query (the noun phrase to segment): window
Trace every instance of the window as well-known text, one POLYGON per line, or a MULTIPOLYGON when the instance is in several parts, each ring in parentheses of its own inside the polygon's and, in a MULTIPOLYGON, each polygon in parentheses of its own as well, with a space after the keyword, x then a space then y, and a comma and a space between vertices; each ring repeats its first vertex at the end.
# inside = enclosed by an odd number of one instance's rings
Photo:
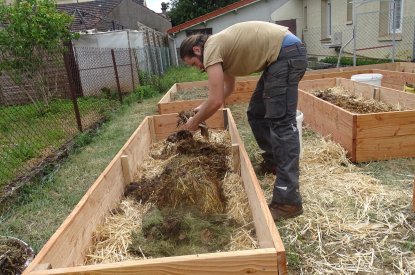
POLYGON ((307 11, 307 6, 304 6, 304 11, 302 12, 304 12, 303 16, 304 20, 304 29, 307 29, 308 27, 307 11))
POLYGON ((353 0, 347 0, 347 22, 352 22, 353 20, 353 0))
POLYGON ((403 9, 402 0, 395 0, 390 2, 389 6, 389 33, 393 33, 395 28, 395 33, 401 33, 402 31, 402 25, 403 9))
POLYGON ((198 33, 210 35, 212 34, 212 28, 206 28, 204 29, 196 29, 186 30, 186 36, 189 36, 195 34, 200 34, 198 33))
POLYGON ((332 22, 331 13, 331 0, 322 0, 321 3, 321 37, 324 41, 324 39, 329 39, 331 35, 332 22))

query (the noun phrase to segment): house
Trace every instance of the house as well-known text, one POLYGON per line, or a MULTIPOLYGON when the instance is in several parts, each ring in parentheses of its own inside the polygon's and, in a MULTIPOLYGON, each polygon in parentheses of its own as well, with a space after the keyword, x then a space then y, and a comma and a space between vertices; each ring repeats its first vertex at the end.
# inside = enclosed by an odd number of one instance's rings
POLYGON ((174 39, 176 50, 187 35, 199 32, 214 34, 238 22, 254 20, 270 22, 287 26, 295 34, 302 39, 307 46, 309 56, 313 56, 319 58, 327 56, 338 56, 340 51, 343 55, 351 56, 356 48, 356 55, 377 58, 393 58, 403 60, 412 60, 414 56, 415 1, 411 0, 289 0, 242 0, 196 18, 171 28, 167 31, 174 39), (355 39, 353 40, 353 27, 355 27, 355 39), (392 12, 394 5, 396 13, 392 12))
POLYGON ((329 55, 333 56, 337 56, 340 48, 343 46, 342 52, 344 51, 345 55, 352 56, 356 47, 356 55, 374 58, 384 58, 389 59, 393 57, 398 60, 408 61, 413 59, 414 53, 415 1, 411 0, 392 0, 388 1, 382 0, 356 0, 352 1, 334 0, 304 0, 302 13, 304 20, 303 38, 307 45, 308 50, 312 55, 320 57, 329 55), (355 28, 355 38, 353 41, 353 28, 355 28), (393 8, 395 4, 395 14, 393 8))
POLYGON ((139 23, 159 32, 166 33, 167 30, 171 28, 171 23, 169 19, 162 15, 154 12, 143 5, 143 1, 135 0, 99 0, 97 1, 84 1, 76 3, 72 3, 58 4, 58 9, 74 16, 74 21, 71 27, 71 31, 85 31, 93 29, 100 31, 130 29, 135 30, 139 29, 138 24, 139 23))

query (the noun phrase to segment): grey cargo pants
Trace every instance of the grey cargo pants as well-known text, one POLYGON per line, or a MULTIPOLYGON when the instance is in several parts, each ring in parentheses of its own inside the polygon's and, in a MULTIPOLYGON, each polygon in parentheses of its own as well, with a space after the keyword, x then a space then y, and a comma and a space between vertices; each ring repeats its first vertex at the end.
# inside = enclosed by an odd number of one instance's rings
POLYGON ((298 84, 305 72, 307 67, 306 50, 304 46, 300 44, 294 45, 281 49, 278 59, 267 67, 263 73, 251 98, 247 113, 249 123, 258 144, 260 148, 264 151, 263 156, 264 160, 268 163, 276 166, 276 173, 277 177, 275 181, 272 202, 282 204, 297 205, 301 205, 302 201, 299 189, 299 160, 300 148, 299 135, 296 123, 296 115, 298 96, 298 84))

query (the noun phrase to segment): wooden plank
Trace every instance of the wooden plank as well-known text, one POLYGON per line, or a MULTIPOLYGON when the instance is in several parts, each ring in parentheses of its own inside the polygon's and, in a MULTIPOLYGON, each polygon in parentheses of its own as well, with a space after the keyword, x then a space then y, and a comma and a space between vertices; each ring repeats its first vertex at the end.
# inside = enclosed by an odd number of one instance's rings
POLYGON ((396 65, 392 63, 383 63, 379 64, 374 64, 358 66, 352 66, 337 68, 323 69, 307 71, 304 75, 312 75, 325 73, 340 72, 344 72, 360 70, 370 70, 375 69, 390 70, 395 71, 396 69, 396 65))
POLYGON ((150 137, 152 141, 156 141, 156 133, 155 126, 154 117, 147 117, 148 121, 150 137))
POLYGON ((356 138, 360 139, 373 138, 387 137, 406 136, 411 136, 415 137, 415 111, 406 111, 404 112, 387 112, 372 114, 362 114, 357 117, 356 125, 357 133, 356 138))
POLYGON ((234 90, 232 94, 246 93, 251 94, 252 94, 255 89, 257 84, 257 80, 252 80, 248 81, 236 81, 234 90))
POLYGON ((122 169, 124 180, 124 184, 127 185, 131 183, 132 182, 131 178, 130 167, 128 159, 128 155, 122 155, 121 157, 121 161, 122 169))
POLYGON ((363 162, 375 160, 387 160, 393 158, 400 158, 413 157, 415 150, 415 135, 407 135, 405 136, 381 137, 377 138, 373 137, 372 138, 358 139, 356 145, 356 162, 363 162))
POLYGON ((399 72, 383 70, 373 70, 373 73, 377 73, 382 74, 383 78, 382 79, 382 85, 380 86, 388 87, 392 85, 399 88, 394 88, 401 91, 405 90, 404 89, 404 86, 406 82, 408 83, 415 84, 415 73, 403 72, 399 72))
POLYGON ((188 275, 199 274, 197 275, 228 274, 259 274, 263 275, 272 274, 277 274, 278 270, 277 261, 277 255, 275 249, 271 248, 267 249, 261 249, 241 251, 225 252, 172 257, 152 259, 148 259, 144 261, 129 261, 117 263, 82 266, 41 271, 31 272, 30 275, 65 274, 71 275, 80 274, 86 275, 89 274, 125 274, 148 275, 148 274, 157 275, 175 274, 188 275))
POLYGON ((232 144, 232 162, 233 172, 240 175, 240 154, 239 145, 237 144, 232 144))
MULTIPOLYGON (((41 250, 32 262, 27 269, 28 273, 40 264, 50 263, 53 268, 72 266, 83 264, 86 249, 90 244, 92 240, 92 235, 97 225, 101 224, 106 214, 118 203, 124 192, 124 180, 122 176, 121 155, 128 154, 135 160, 141 159, 133 154, 143 143, 149 144, 148 137, 141 137, 141 133, 148 130, 148 121, 146 118, 136 130, 120 151, 101 174, 69 215, 41 250), (134 143, 139 138, 141 143, 134 143)), ((137 165, 141 164, 138 161, 137 165)))
POLYGON ((322 79, 312 80, 300 81, 299 85, 299 89, 303 90, 304 91, 320 90, 324 90, 324 89, 336 86, 336 79, 332 78, 334 79, 322 79))
MULTIPOLYGON (((237 129, 236 124, 232 115, 229 110, 228 114, 229 130, 234 139, 232 142, 240 145, 240 151, 241 173, 253 216, 257 237, 261 248, 275 247, 280 256, 278 264, 283 269, 285 269, 285 250, 277 229, 271 215, 261 187, 260 186, 245 148, 237 129)), ((279 270, 283 273, 284 273, 284 270, 279 270)))
POLYGON ((202 81, 186 82, 176 83, 177 87, 177 91, 182 90, 190 89, 196 87, 208 87, 208 81, 206 80, 202 81))
POLYGON ((196 99, 196 100, 176 101, 167 103, 159 104, 159 114, 163 114, 178 113, 184 110, 190 110, 195 108, 204 102, 204 99, 196 99))
POLYGON ((413 206, 413 210, 415 213, 415 179, 414 177, 413 188, 413 197, 412 204, 413 202, 412 208, 413 206))
POLYGON ((231 94, 225 101, 225 105, 227 106, 238 103, 245 103, 250 101, 252 95, 252 91, 251 93, 246 92, 248 93, 239 93, 231 94))
POLYGON ((352 155, 353 149, 353 114, 342 109, 330 103, 316 97, 302 90, 299 90, 299 109, 304 113, 304 123, 309 125, 314 130, 325 136, 331 136, 331 138, 339 143, 352 155))
POLYGON ((52 267, 50 263, 43 263, 45 264, 40 264, 35 267, 34 270, 38 271, 43 270, 47 270, 52 269, 52 267))
POLYGON ((236 77, 236 81, 256 81, 256 82, 260 79, 261 75, 249 75, 251 76, 236 77))
POLYGON ((303 78, 302 77, 302 81, 309 80, 319 79, 330 78, 346 78, 350 79, 352 75, 358 74, 371 73, 372 73, 372 70, 352 70, 354 71, 338 72, 333 72, 314 74, 305 74, 303 78))
MULTIPOLYGON (((177 112, 172 114, 160 115, 153 116, 156 136, 156 140, 164 139, 172 133, 177 131, 177 112)), ((219 128, 223 128, 224 126, 223 112, 217 112, 206 121, 208 127, 215 129, 219 128)))
POLYGON ((392 89, 381 87, 380 89, 379 100, 385 103, 389 104, 393 106, 399 106, 404 108, 405 109, 415 109, 415 94, 413 93, 406 92, 402 91, 399 91, 392 89))
POLYGON ((229 131, 231 135, 232 143, 239 144, 240 149, 241 175, 243 179, 245 188, 251 208, 253 217, 255 222, 255 226, 258 239, 261 248, 275 247, 279 252, 284 250, 281 239, 275 226, 274 220, 272 218, 268 208, 268 204, 266 203, 264 195, 258 181, 254 170, 250 161, 244 145, 241 139, 234 119, 230 111, 228 111, 229 131), (265 229, 269 228, 269 230, 265 229))
POLYGON ((411 62, 397 62, 397 71, 402 72, 415 73, 415 63, 411 62))
POLYGON ((177 90, 177 84, 174 84, 166 93, 161 99, 159 102, 160 103, 166 103, 171 101, 171 95, 175 93, 177 90))

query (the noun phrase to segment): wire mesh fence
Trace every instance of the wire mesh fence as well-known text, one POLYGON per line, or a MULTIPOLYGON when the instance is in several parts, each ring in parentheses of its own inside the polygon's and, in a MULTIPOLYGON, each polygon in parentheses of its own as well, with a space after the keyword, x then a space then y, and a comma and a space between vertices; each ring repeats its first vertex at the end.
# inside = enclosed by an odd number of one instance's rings
MULTIPOLYGON (((415 14, 407 10, 415 7, 415 2, 400 0, 366 0, 332 1, 321 1, 321 5, 309 11, 308 20, 302 37, 307 45, 309 56, 317 60, 310 63, 315 69, 319 69, 332 66, 318 61, 327 57, 332 57, 337 61, 338 57, 353 59, 354 55, 358 65, 370 59, 373 62, 411 61, 415 58, 414 50, 415 46, 414 38, 415 28, 415 14)), ((353 65, 349 63, 342 65, 353 65)))
MULTIPOLYGON (((73 138, 81 132, 93 127, 107 118, 110 112, 120 106, 123 98, 138 86, 140 71, 144 71, 149 74, 160 74, 166 71, 170 66, 168 51, 162 47, 149 47, 142 49, 119 49, 73 48, 69 45, 53 56, 43 52, 32 54, 37 55, 42 54, 42 68, 38 70, 27 71, 18 77, 11 72, 2 72, 0 86, 0 163, 0 198, 6 197, 25 183, 25 181, 40 172, 49 163, 66 154, 70 148, 73 138), (153 67, 141 65, 153 63, 153 67)), ((14 57, 10 55, 1 54, 0 62, 14 57)))

